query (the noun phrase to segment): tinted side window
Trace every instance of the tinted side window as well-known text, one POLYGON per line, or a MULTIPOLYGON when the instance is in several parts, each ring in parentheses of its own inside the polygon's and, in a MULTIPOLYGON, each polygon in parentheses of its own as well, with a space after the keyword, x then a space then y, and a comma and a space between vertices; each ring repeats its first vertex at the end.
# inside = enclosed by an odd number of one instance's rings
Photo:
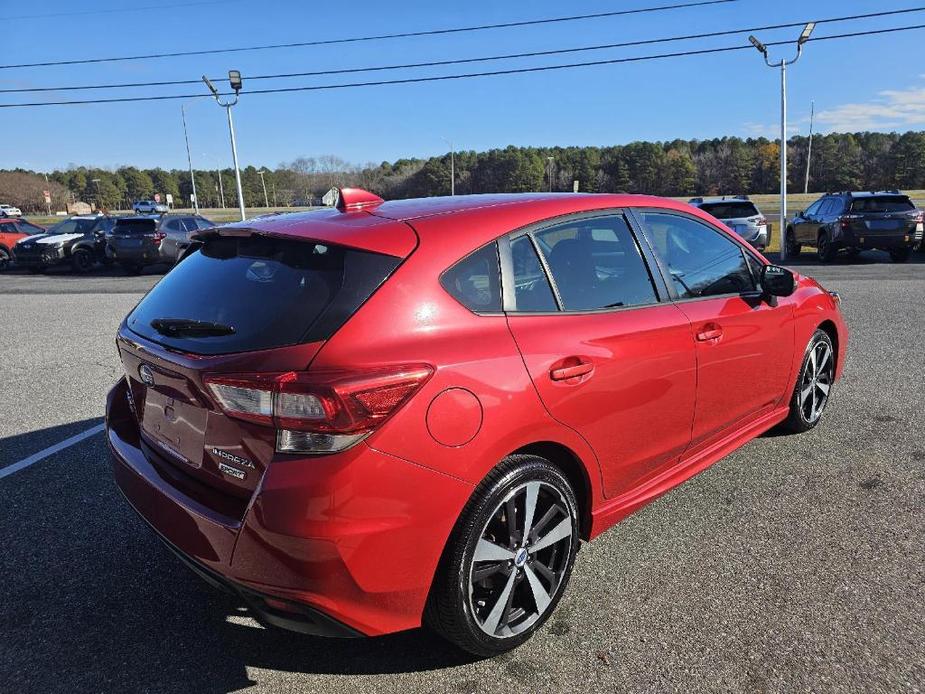
POLYGON ((668 267, 675 288, 681 298, 693 298, 754 291, 755 285, 740 246, 717 231, 702 223, 686 217, 664 213, 642 212, 641 216, 658 253, 668 267))
POLYGON ((525 312, 549 312, 558 310, 558 306, 544 270, 531 240, 526 236, 521 236, 511 242, 511 250, 514 280, 515 310, 525 312))
POLYGON ((444 272, 440 277, 441 286, 465 306, 475 312, 501 312, 500 273, 497 246, 494 242, 466 257, 444 272))
POLYGON ((177 232, 181 231, 181 225, 179 219, 172 219, 164 224, 164 228, 169 231, 173 231, 177 232))
POLYGON ((535 234, 539 246, 543 251, 557 287, 565 310, 585 310, 650 304, 658 301, 650 275, 629 227, 620 215, 578 220, 549 228, 535 234))

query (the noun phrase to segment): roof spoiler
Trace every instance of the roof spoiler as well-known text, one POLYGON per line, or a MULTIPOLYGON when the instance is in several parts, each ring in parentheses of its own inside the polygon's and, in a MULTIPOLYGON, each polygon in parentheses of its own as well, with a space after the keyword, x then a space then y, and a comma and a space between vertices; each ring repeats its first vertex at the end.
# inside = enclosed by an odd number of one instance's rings
POLYGON ((339 188, 336 207, 341 212, 347 212, 358 211, 376 207, 385 202, 382 198, 368 191, 358 188, 339 188))

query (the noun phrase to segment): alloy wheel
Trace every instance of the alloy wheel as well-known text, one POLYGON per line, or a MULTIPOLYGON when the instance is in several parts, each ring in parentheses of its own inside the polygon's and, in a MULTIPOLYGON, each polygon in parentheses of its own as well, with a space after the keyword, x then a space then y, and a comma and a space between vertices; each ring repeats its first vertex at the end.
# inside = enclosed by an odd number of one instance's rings
POLYGON ((803 417, 806 422, 811 424, 817 421, 825 408, 834 379, 834 360, 831 346, 826 341, 818 341, 812 346, 800 385, 799 398, 799 406, 803 417))
POLYGON ((478 627, 492 638, 504 638, 514 636, 527 630, 544 615, 561 586, 568 569, 573 543, 577 541, 573 531, 575 513, 573 507, 553 485, 539 481, 529 481, 514 488, 495 509, 483 529, 474 551, 469 569, 469 605, 478 627))

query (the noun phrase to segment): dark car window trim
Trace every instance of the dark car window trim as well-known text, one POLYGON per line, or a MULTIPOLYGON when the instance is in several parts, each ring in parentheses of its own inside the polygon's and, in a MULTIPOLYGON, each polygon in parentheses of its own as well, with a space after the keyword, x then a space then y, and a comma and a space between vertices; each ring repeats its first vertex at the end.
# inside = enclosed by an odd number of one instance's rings
MULTIPOLYGON (((763 296, 755 280, 756 288, 748 292, 736 292, 704 296, 681 298, 670 279, 671 275, 669 270, 655 250, 641 217, 634 215, 638 218, 638 222, 641 232, 651 246, 656 257, 656 261, 663 280, 667 285, 669 294, 673 303, 685 303, 735 297, 746 299, 763 296)), ((742 253, 750 253, 746 244, 725 231, 695 215, 679 210, 655 207, 635 207, 630 209, 634 213, 643 213, 647 212, 684 217, 706 226, 738 246, 742 253)), ((767 264, 752 253, 752 254, 762 265, 767 264)))
POLYGON ((648 249, 648 240, 641 236, 630 213, 632 208, 616 207, 569 213, 541 220, 507 233, 502 239, 506 239, 506 250, 500 244, 502 265, 502 289, 503 307, 506 314, 521 316, 566 315, 578 315, 612 313, 655 306, 664 302, 669 295, 660 272, 654 269, 656 260, 648 249), (564 308, 558 288, 542 251, 533 235, 552 227, 571 222, 613 216, 622 217, 626 223, 641 254, 645 268, 648 273, 656 295, 656 300, 643 304, 593 309, 569 310, 564 308), (516 309, 516 299, 514 292, 513 265, 509 243, 524 235, 529 236, 560 310, 554 312, 522 311, 516 309))

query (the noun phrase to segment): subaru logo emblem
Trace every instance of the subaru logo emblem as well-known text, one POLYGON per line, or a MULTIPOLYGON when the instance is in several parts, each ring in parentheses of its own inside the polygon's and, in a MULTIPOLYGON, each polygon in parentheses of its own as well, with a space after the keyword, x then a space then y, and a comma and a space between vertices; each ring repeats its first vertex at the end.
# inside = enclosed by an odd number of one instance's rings
POLYGON ((145 384, 149 386, 154 385, 154 373, 152 369, 149 365, 145 364, 141 364, 138 370, 141 381, 145 384))

